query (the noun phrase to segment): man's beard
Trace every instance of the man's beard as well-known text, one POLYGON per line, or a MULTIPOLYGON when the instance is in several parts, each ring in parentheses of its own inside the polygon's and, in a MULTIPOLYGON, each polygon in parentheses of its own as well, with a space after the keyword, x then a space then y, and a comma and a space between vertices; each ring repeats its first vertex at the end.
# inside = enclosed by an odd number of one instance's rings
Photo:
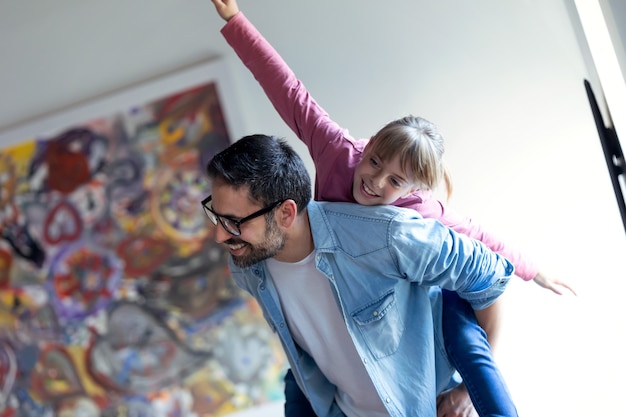
POLYGON ((242 240, 233 237, 224 243, 230 244, 245 243, 248 247, 248 253, 241 256, 235 256, 231 255, 234 264, 241 268, 248 268, 264 260, 275 256, 278 252, 284 248, 285 244, 285 235, 276 225, 272 218, 272 221, 268 221, 266 230, 264 243, 260 245, 252 245, 242 240))

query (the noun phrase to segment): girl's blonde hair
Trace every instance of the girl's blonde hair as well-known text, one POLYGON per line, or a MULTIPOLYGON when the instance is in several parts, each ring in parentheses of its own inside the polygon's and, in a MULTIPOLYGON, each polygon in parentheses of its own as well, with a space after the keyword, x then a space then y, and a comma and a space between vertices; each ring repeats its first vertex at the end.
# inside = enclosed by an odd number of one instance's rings
POLYGON ((409 166, 413 174, 415 183, 422 189, 434 190, 443 182, 445 186, 446 194, 448 199, 452 192, 452 183, 450 174, 443 160, 444 147, 443 138, 436 125, 423 118, 409 115, 405 117, 391 121, 378 131, 369 141, 365 149, 366 153, 372 152, 379 156, 382 160, 387 161, 398 155, 400 159, 400 164, 403 169, 409 166))

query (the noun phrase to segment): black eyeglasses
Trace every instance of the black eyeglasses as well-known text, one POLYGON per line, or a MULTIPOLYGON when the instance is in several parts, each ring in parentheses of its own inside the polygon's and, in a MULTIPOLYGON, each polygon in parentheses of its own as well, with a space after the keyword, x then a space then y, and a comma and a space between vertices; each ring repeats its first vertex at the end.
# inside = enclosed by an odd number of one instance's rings
POLYGON ((212 199, 212 195, 210 195, 201 202, 205 213, 213 224, 217 225, 218 220, 227 232, 235 236, 241 236, 241 225, 246 222, 269 212, 281 205, 285 200, 277 201, 247 216, 240 220, 236 220, 229 217, 220 215, 213 211, 210 203, 212 199))

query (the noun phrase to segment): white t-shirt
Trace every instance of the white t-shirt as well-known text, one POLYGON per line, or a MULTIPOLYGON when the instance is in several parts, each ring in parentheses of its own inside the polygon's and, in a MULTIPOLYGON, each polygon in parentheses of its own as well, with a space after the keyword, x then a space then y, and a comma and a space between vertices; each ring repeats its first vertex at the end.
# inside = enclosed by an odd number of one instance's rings
POLYGON ((335 398, 340 408, 348 417, 388 417, 389 415, 378 395, 350 337, 341 312, 332 292, 329 280, 314 267, 314 252, 298 263, 283 263, 272 258, 267 260, 267 266, 279 295, 282 308, 292 335, 297 344, 315 359, 316 363, 325 375, 337 388, 335 398))

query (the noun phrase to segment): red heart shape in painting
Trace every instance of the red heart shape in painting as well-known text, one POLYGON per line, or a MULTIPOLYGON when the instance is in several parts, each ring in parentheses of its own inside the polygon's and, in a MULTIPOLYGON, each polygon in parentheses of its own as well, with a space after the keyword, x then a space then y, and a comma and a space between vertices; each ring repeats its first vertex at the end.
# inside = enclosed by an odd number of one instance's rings
POLYGON ((35 367, 30 377, 33 390, 41 397, 46 400, 57 399, 84 394, 84 389, 76 368, 71 356, 67 350, 60 346, 49 345, 42 350, 39 361, 35 367))
POLYGON ((44 224, 44 238, 49 244, 54 245, 66 241, 74 241, 80 236, 82 229, 82 224, 80 220, 79 214, 76 209, 65 201, 62 201, 50 211, 44 224))
POLYGON ((161 264, 167 260, 172 250, 167 241, 148 236, 131 236, 124 239, 117 247, 117 253, 124 261, 124 272, 130 276, 139 276, 144 275, 154 270, 161 264))

